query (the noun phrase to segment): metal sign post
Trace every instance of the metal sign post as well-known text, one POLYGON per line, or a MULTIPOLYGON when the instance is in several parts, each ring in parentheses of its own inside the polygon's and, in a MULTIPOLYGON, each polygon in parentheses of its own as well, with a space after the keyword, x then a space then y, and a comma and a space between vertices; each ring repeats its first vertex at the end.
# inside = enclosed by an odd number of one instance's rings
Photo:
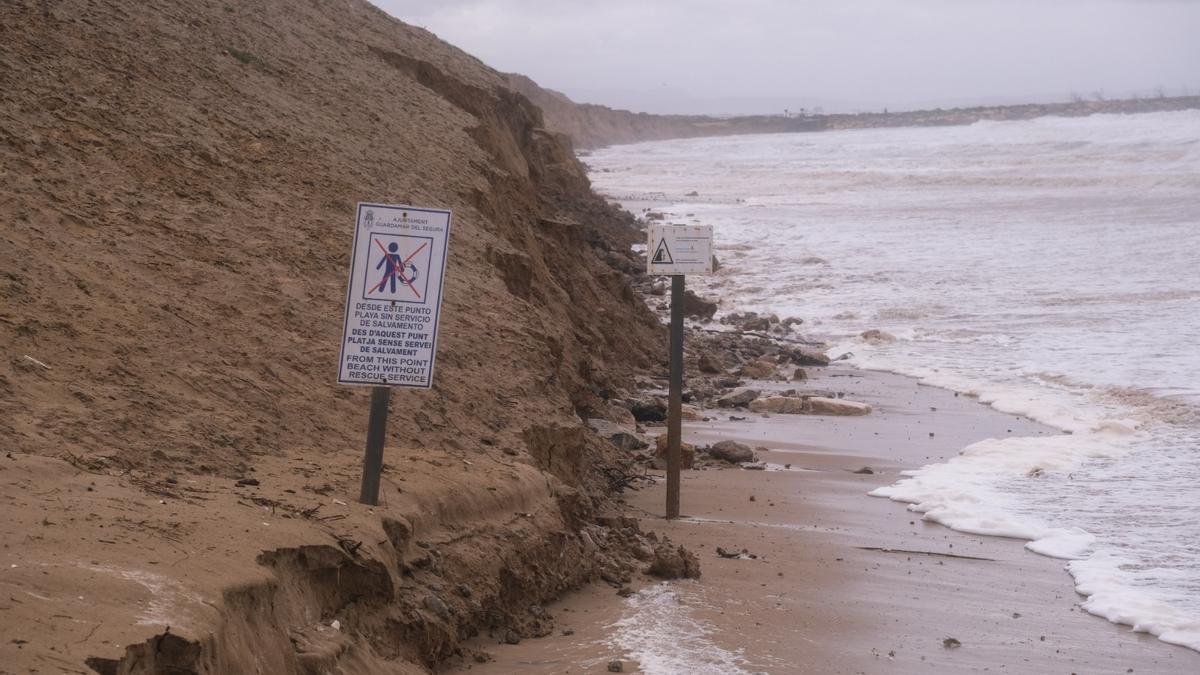
POLYGON ((378 504, 391 387, 431 388, 452 212, 408 206, 359 203, 351 261, 338 378, 340 384, 373 386, 360 497, 359 502, 371 505, 378 504))
POLYGON ((391 387, 379 386, 372 389, 363 471, 359 502, 370 505, 377 505, 383 462, 383 452, 391 391, 391 387))
POLYGON ((678 518, 680 514, 681 430, 681 416, 683 377, 684 337, 683 309, 685 285, 685 275, 672 276, 670 341, 669 346, 669 374, 667 476, 666 519, 678 518))
POLYGON ((667 440, 667 475, 666 518, 673 519, 680 517, 681 427, 681 415, 683 382, 685 274, 712 274, 712 228, 708 226, 650 226, 648 246, 648 273, 672 275, 670 340, 669 347, 669 386, 667 440))

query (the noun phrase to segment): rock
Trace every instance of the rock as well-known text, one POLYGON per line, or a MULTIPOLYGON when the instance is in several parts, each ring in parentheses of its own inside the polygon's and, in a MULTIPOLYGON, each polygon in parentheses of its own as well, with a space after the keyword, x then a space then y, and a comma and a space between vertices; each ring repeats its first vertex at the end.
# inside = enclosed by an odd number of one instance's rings
POLYGON ((510 629, 505 632, 504 639, 504 643, 511 645, 518 645, 521 641, 521 636, 515 631, 510 629))
POLYGON ((865 466, 857 470, 853 471, 854 474, 871 475, 875 473, 870 467, 865 466))
POLYGON ((740 408, 746 406, 759 397, 759 391, 754 389, 743 389, 721 398, 717 400, 717 406, 724 408, 740 408))
POLYGON ((627 405, 634 418, 638 422, 658 422, 666 419, 667 409, 667 404, 663 399, 656 397, 651 397, 643 399, 628 400, 627 405))
MULTIPOLYGON (((654 466, 665 471, 667 459, 667 434, 661 434, 656 438, 655 447, 655 459, 654 466)), ((680 441, 681 469, 691 469, 694 467, 695 455, 695 445, 680 441)))
POLYGON ((803 319, 795 317, 788 317, 782 320, 782 325, 789 328, 795 325, 799 325, 804 323, 803 319))
POLYGON ((809 378, 808 373, 802 368, 796 368, 793 373, 791 377, 792 381, 807 381, 809 378))
POLYGON ((738 375, 752 379, 766 379, 774 376, 776 371, 775 364, 766 359, 753 360, 742 364, 738 371, 738 375))
POLYGON ((607 439, 622 450, 631 451, 648 447, 648 444, 636 435, 630 432, 631 427, 625 427, 609 420, 597 418, 588 418, 587 425, 600 436, 607 439))
POLYGON ((830 359, 820 350, 814 347, 801 346, 784 350, 788 357, 794 364, 802 366, 825 366, 830 363, 830 359))
POLYGON ((895 342, 897 338, 892 334, 876 329, 871 329, 861 333, 860 337, 869 344, 875 344, 875 345, 895 342))
POLYGON ((795 414, 802 414, 809 412, 808 399, 790 396, 771 396, 764 398, 756 399, 749 404, 750 409, 755 412, 766 413, 795 414))
POLYGON ((746 462, 741 464, 742 469, 746 470, 765 471, 767 467, 765 463, 756 461, 752 462, 746 462))
POLYGON ((727 559, 735 559, 741 557, 741 552, 734 550, 727 550, 722 547, 716 547, 716 553, 719 557, 727 559))
POLYGON ((684 404, 681 407, 681 419, 693 421, 701 419, 703 415, 701 411, 697 406, 684 404))
POLYGON ((752 462, 756 459, 753 451, 749 446, 730 440, 725 440, 717 443, 708 448, 708 454, 713 458, 736 464, 744 462, 752 462))
POLYGON ((624 586, 617 591, 617 595, 624 598, 630 597, 636 593, 630 586, 624 586))
POLYGON ((623 665, 622 661, 618 660, 614 660, 609 662, 607 666, 608 672, 614 672, 618 673, 623 672, 623 665))
POLYGON ((698 558, 682 546, 674 547, 669 540, 664 538, 655 548, 654 558, 650 566, 646 569, 647 574, 663 579, 700 578, 700 568, 698 558))
POLYGON ((957 639, 953 637, 948 637, 943 640, 943 644, 944 648, 950 649, 954 649, 962 646, 962 643, 957 639))
POLYGON ((806 398, 811 414, 824 415, 855 416, 869 414, 873 409, 867 404, 850 400, 819 397, 806 398))
POLYGON ((709 352, 703 352, 698 359, 698 368, 702 373, 717 374, 725 372, 725 365, 721 362, 720 357, 709 352))
POLYGON ((634 434, 626 432, 619 432, 609 437, 610 441, 619 448, 626 451, 634 451, 646 448, 650 445, 640 437, 634 434))
POLYGON ((706 300, 689 290, 684 290, 683 312, 685 316, 694 317, 707 320, 711 320, 717 309, 717 303, 706 300))
POLYGON ((240 487, 241 486, 259 486, 261 482, 257 479, 251 478, 244 478, 237 481, 235 485, 240 487))
POLYGON ((770 320, 766 317, 756 317, 743 322, 739 327, 743 332, 757 332, 768 331, 770 328, 770 320))

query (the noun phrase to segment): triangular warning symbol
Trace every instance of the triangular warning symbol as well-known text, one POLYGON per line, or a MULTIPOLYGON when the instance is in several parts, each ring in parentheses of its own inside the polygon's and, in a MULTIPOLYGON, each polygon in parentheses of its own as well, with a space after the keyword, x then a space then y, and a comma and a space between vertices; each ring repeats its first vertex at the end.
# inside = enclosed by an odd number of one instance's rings
POLYGON ((653 256, 652 261, 653 264, 673 264, 673 259, 670 252, 664 237, 662 238, 653 256))

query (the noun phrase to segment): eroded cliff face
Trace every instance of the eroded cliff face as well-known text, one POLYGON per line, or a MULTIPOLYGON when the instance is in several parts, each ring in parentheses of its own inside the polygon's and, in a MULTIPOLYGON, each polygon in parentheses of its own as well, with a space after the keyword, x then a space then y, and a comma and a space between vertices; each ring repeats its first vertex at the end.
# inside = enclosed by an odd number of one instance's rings
MULTIPOLYGON (((230 650, 229 621, 268 621, 248 609, 286 597, 304 599, 270 611, 276 638, 294 621, 371 625, 325 646, 309 661, 366 673, 363 658, 390 672, 447 657, 460 639, 482 626, 526 625, 529 609, 512 609, 510 600, 546 599, 598 572, 579 535, 605 497, 600 468, 622 461, 615 450, 579 433, 581 416, 608 416, 635 371, 662 366, 662 327, 631 290, 633 220, 596 198, 566 139, 545 129, 540 111, 493 70, 422 30, 397 22, 363 1, 19 0, 0 6, 0 276, 0 438, 9 457, 0 472, 11 521, 0 529, 5 544, 27 539, 40 519, 47 521, 11 564, 47 570, 44 580, 14 576, 10 582, 59 589, 81 584, 97 591, 63 634, 0 647, 0 661, 18 668, 51 657, 109 672, 154 672, 139 644, 149 635, 183 639, 179 653, 195 672, 219 672, 230 650), (385 505, 376 513, 354 506, 368 392, 334 385, 354 209, 357 200, 425 205, 454 210, 435 388, 394 396, 386 460, 385 505), (214 607, 163 632, 173 610, 154 618, 104 614, 129 599, 124 583, 149 569, 214 607), (364 597, 402 613, 348 611, 357 601, 330 594, 322 578, 349 568, 363 571, 364 597), (446 596, 446 579, 485 578, 484 592, 446 596), (334 553, 259 555, 263 551, 302 551, 318 539, 334 553), (159 554, 178 547, 185 557, 168 571, 159 566, 159 554), (383 528, 387 520, 409 523, 399 544, 383 528), (58 637, 74 646, 61 653, 47 652, 58 637), (439 601, 420 600, 434 586, 439 601)), ((271 638, 281 672, 307 672, 293 640, 271 638)), ((0 622, 37 621, 70 597, 0 615, 0 622)))
POLYGON ((363 2, 297 3, 259 2, 36 2, 9 4, 2 10, 0 157, 3 161, 3 323, 10 358, 3 379, 3 433, 24 451, 52 454, 69 445, 134 465, 228 472, 257 455, 359 444, 362 391, 333 385, 354 206, 356 199, 448 207, 455 212, 437 389, 394 410, 399 426, 420 431, 423 443, 471 445, 485 434, 513 443, 531 418, 574 415, 575 408, 596 404, 592 389, 618 385, 628 358, 643 366, 658 358, 655 321, 626 289, 624 251, 637 232, 590 193, 582 169, 559 139, 542 128, 540 112, 483 65, 422 31, 394 21, 363 2), (479 420, 475 433, 449 432, 449 418, 479 420))

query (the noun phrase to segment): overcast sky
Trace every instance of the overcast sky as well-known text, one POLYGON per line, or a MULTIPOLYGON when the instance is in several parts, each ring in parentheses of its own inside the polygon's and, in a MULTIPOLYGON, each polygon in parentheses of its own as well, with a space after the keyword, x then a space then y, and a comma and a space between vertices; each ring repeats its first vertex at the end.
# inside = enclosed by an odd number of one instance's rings
POLYGON ((424 27, 502 71, 522 73, 577 100, 648 112, 719 113, 776 112, 821 106, 828 110, 906 108, 973 103, 1066 100, 1073 91, 1089 97, 1098 91, 1110 97, 1153 93, 1160 85, 1170 93, 1200 92, 1200 0, 597 0, 374 0, 379 6, 404 21, 424 27))

